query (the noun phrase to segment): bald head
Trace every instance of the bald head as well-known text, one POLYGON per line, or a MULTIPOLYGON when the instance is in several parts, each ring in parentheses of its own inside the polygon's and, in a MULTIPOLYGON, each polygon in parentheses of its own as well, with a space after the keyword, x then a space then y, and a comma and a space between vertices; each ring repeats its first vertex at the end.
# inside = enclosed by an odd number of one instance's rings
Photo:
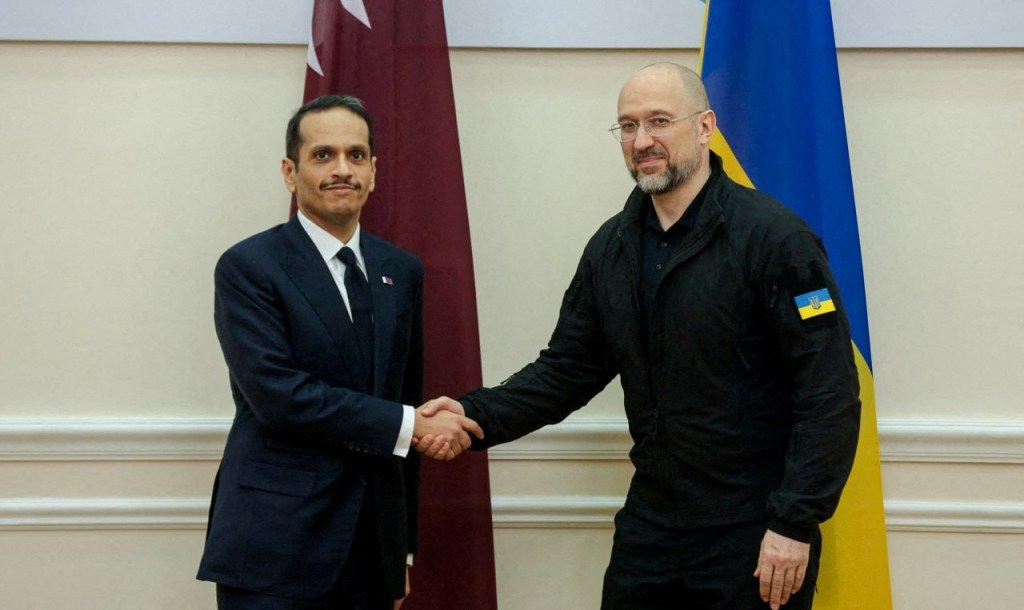
POLYGON ((709 109, 709 102, 704 84, 695 72, 683 66, 669 62, 659 62, 645 67, 636 72, 621 88, 619 98, 619 108, 621 112, 625 97, 634 96, 638 94, 648 94, 654 89, 663 95, 685 105, 687 112, 695 112, 709 109))
POLYGON ((676 219, 689 204, 710 175, 710 142, 716 123, 714 112, 710 110, 705 88, 698 75, 691 70, 673 63, 664 62, 650 65, 638 71, 623 86, 618 97, 618 123, 614 129, 628 129, 626 139, 620 141, 627 169, 643 192, 652 196, 656 208, 667 215, 659 220, 676 219))

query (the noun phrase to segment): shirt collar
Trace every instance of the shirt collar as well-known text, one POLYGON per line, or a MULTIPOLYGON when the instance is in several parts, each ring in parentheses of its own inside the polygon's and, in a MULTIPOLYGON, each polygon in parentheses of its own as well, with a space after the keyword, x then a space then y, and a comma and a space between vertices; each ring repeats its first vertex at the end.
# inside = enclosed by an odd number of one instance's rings
MULTIPOLYGON (((645 229, 655 232, 657 234, 668 233, 674 230, 689 230, 693 229, 697 222, 697 218, 699 214, 699 210, 707 196, 712 179, 710 177, 705 183, 697 195, 679 219, 671 226, 667 230, 663 230, 654 208, 653 201, 649 196, 646 199, 646 210, 645 229)), ((714 167, 712 170, 712 178, 714 175, 714 167)))
POLYGON ((336 257, 341 248, 347 246, 353 250, 358 264, 364 266, 360 245, 361 228, 358 224, 354 233, 347 243, 342 242, 312 221, 300 210, 296 213, 300 224, 312 241, 324 261, 328 263, 336 257))

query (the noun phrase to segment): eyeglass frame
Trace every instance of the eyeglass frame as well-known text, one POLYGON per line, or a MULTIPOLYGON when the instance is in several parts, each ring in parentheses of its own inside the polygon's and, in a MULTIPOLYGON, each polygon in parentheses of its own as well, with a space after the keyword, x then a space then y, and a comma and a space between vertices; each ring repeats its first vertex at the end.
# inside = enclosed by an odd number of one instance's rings
POLYGON ((634 141, 639 134, 639 127, 643 127, 647 134, 653 137, 658 137, 666 135, 667 131, 664 133, 655 134, 651 131, 655 128, 648 122, 655 119, 668 119, 668 124, 664 126, 666 130, 673 124, 682 120, 691 118, 708 111, 705 109, 683 116, 673 118, 666 115, 658 115, 638 121, 630 121, 618 122, 612 125, 608 130, 611 135, 617 142, 624 143, 628 143, 634 141), (621 139, 623 123, 635 123, 638 128, 631 139, 621 139), (617 130, 620 135, 615 135, 617 130))

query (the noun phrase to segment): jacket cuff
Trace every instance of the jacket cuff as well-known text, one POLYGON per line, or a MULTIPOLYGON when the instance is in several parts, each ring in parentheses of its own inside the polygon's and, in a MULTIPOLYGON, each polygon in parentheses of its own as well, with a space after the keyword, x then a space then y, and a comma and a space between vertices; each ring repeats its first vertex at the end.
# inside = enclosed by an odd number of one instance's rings
POLYGON ((780 535, 805 543, 810 543, 815 528, 807 528, 788 523, 777 518, 771 518, 768 523, 768 529, 780 535))

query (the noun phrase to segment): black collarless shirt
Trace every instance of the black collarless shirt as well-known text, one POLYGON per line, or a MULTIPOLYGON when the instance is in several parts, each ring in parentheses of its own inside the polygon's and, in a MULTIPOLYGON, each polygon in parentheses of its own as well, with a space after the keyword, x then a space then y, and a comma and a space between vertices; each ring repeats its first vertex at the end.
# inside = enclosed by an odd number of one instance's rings
POLYGON ((662 229, 651 199, 647 198, 641 249, 640 280, 640 320, 645 342, 649 346, 650 326, 657 288, 667 268, 670 259, 679 249, 695 227, 700 208, 705 200, 711 181, 710 177, 680 218, 666 230, 662 229))

